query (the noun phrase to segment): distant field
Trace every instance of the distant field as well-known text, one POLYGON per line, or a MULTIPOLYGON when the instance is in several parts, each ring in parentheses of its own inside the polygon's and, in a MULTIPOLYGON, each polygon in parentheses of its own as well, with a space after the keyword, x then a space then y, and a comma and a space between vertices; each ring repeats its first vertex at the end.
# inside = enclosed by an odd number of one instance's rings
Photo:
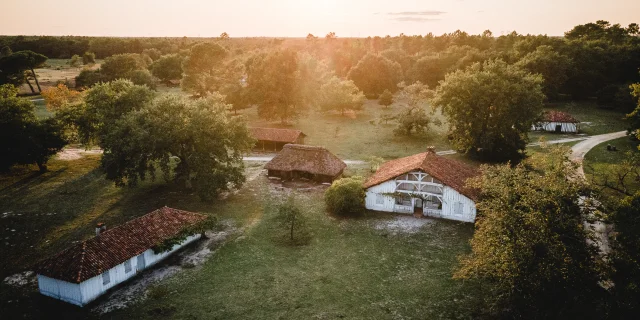
MULTIPOLYGON (((69 59, 48 59, 43 68, 35 69, 42 90, 56 85, 57 81, 69 81, 75 87, 75 78, 82 70, 85 66, 72 67, 68 64, 69 59)), ((26 83, 20 87, 20 94, 31 94, 31 91, 26 83)), ((98 68, 102 62, 102 60, 96 60, 96 64, 90 66, 86 66, 88 68, 94 69, 98 68)), ((37 88, 35 81, 31 80, 32 85, 37 93, 37 88)))
POLYGON ((377 104, 377 100, 367 100, 362 111, 348 114, 344 116, 339 114, 326 114, 311 112, 294 121, 291 126, 284 126, 277 122, 269 122, 258 118, 257 108, 252 108, 241 111, 247 118, 250 126, 280 127, 298 129, 304 132, 308 136, 304 139, 306 144, 324 146, 342 159, 364 159, 372 155, 390 159, 401 157, 425 151, 428 146, 435 146, 438 151, 451 149, 446 138, 446 122, 443 116, 437 113, 434 117, 442 120, 445 124, 439 127, 432 126, 429 132, 423 136, 406 137, 393 135, 395 125, 392 121, 387 124, 379 123, 379 115, 396 113, 403 107, 399 106, 392 106, 386 110, 377 104))

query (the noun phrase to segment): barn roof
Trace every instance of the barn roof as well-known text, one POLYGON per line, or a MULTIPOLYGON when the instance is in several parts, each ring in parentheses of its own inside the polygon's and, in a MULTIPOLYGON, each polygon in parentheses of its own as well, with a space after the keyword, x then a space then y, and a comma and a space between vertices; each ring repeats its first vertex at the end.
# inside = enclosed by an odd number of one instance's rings
POLYGON ((557 111, 548 111, 543 114, 541 121, 552 122, 562 122, 575 123, 579 123, 579 121, 571 115, 565 112, 557 111))
POLYGON ((269 170, 288 171, 299 171, 308 172, 313 174, 324 175, 333 177, 338 175, 346 168, 346 164, 336 156, 324 148, 315 146, 300 145, 294 144, 287 144, 272 160, 265 165, 265 168, 269 170))
POLYGON ((41 261, 35 266, 35 272, 48 277, 74 283, 80 283, 98 275, 149 249, 165 240, 177 236, 182 230, 205 220, 208 216, 201 214, 165 207, 105 231, 99 235, 68 248, 51 257, 41 261))
POLYGON ((280 142, 289 143, 295 143, 300 136, 306 136, 303 132, 299 130, 289 129, 267 128, 257 128, 249 128, 252 135, 255 139, 259 140, 280 142))
POLYGON ((379 184, 411 171, 417 170, 421 170, 441 181, 445 185, 450 187, 464 195, 472 199, 477 199, 477 190, 471 189, 465 186, 466 180, 479 174, 477 170, 459 161, 437 155, 433 152, 426 152, 414 155, 389 161, 385 163, 364 183, 364 187, 368 188, 379 184))

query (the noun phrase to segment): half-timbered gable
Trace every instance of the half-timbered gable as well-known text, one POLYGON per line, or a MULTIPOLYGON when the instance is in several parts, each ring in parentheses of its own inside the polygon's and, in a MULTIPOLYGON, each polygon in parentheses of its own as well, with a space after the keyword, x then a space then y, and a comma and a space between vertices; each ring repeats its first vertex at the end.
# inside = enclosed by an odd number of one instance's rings
POLYGON ((438 156, 433 151, 387 162, 381 166, 377 172, 365 182, 366 193, 365 204, 368 209, 379 211, 417 214, 471 222, 475 221, 475 191, 465 186, 466 179, 477 174, 475 170, 457 161, 438 156))

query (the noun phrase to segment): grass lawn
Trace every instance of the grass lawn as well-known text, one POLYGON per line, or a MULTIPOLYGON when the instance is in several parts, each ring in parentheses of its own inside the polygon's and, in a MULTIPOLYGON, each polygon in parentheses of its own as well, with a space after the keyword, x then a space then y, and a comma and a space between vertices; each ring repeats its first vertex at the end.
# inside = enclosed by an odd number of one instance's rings
MULTIPOLYGON (((428 146, 435 146, 438 151, 451 149, 446 138, 446 123, 438 127, 432 126, 427 134, 423 136, 407 137, 393 135, 394 126, 393 122, 379 124, 379 117, 383 114, 397 113, 402 106, 392 106, 386 110, 377 104, 377 100, 367 100, 362 111, 345 115, 335 114, 326 114, 311 112, 301 117, 288 126, 283 125, 279 122, 269 122, 258 118, 257 108, 250 108, 239 112, 247 117, 250 126, 274 127, 298 129, 306 133, 305 144, 323 146, 341 158, 346 159, 362 160, 373 155, 389 159, 406 156, 425 151, 428 146)), ((444 121, 444 117, 438 113, 434 117, 444 121)))
MULTIPOLYGON (((626 155, 630 152, 638 153, 638 142, 631 140, 627 137, 623 137, 603 143, 595 147, 585 155, 584 162, 584 169, 585 173, 589 179, 593 179, 596 173, 600 174, 609 172, 616 169, 624 159, 629 155, 626 155), (619 151, 607 151, 607 145, 615 146, 619 151)), ((630 186, 635 187, 635 190, 640 190, 640 182, 636 182, 629 178, 627 182, 630 186)))
MULTIPOLYGON (((159 284, 169 294, 153 295, 148 299, 125 310, 113 312, 103 317, 112 319, 155 318, 161 315, 173 319, 234 318, 396 318, 469 317, 475 296, 473 290, 450 278, 459 254, 469 251, 468 242, 473 231, 472 225, 440 220, 435 221, 414 234, 395 234, 389 231, 376 229, 375 225, 394 218, 386 214, 370 214, 365 218, 341 220, 326 215, 321 191, 299 194, 298 201, 309 218, 308 226, 314 237, 307 246, 295 247, 284 244, 279 240, 283 233, 272 220, 274 203, 282 194, 269 188, 267 179, 259 174, 261 166, 249 163, 246 174, 253 178, 241 190, 213 203, 202 203, 197 196, 183 193, 162 181, 146 182, 135 188, 117 188, 103 178, 98 168, 99 156, 90 155, 74 161, 52 160, 49 165, 50 171, 40 176, 33 168, 20 167, 0 179, 0 210, 2 214, 0 233, 0 276, 4 277, 28 269, 31 264, 45 256, 56 252, 79 240, 93 236, 95 222, 102 222, 113 226, 165 205, 182 209, 213 214, 225 219, 233 219, 238 225, 247 226, 244 237, 223 247, 202 266, 187 270, 159 284)), ((87 312, 91 307, 80 309, 39 295, 34 289, 27 292, 0 283, 0 308, 8 318, 97 317, 87 312)), ((349 168, 353 172, 364 173, 363 168, 349 168)))

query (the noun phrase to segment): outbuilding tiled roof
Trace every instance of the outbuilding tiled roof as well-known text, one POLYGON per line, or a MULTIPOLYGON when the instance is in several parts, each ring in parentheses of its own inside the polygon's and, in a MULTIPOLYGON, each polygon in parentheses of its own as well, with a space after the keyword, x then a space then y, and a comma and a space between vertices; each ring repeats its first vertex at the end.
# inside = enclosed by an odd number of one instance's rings
POLYGON ((315 146, 300 145, 294 144, 287 144, 272 160, 265 165, 265 168, 269 170, 288 171, 301 171, 319 175, 324 175, 334 177, 340 174, 346 168, 346 164, 336 156, 324 148, 315 146))
POLYGON ((549 122, 562 122, 575 123, 579 123, 579 121, 571 115, 565 112, 557 111, 548 111, 543 114, 543 115, 541 119, 542 121, 549 122))
POLYGON ((80 283, 98 275, 110 269, 166 240, 178 235, 184 229, 208 219, 206 215, 165 207, 105 231, 99 235, 68 248, 57 254, 38 263, 35 267, 35 273, 49 277, 73 283, 80 283))
POLYGON ((385 163, 365 182, 364 187, 368 188, 382 183, 414 170, 421 170, 439 180, 445 185, 450 187, 464 195, 472 199, 477 199, 477 190, 465 187, 466 180, 479 174, 478 170, 456 160, 440 156, 433 152, 429 151, 414 155, 389 161, 385 163))
POLYGON ((281 142, 286 143, 295 143, 300 136, 307 136, 299 130, 289 129, 267 128, 249 128, 252 135, 256 140, 269 141, 281 142))

